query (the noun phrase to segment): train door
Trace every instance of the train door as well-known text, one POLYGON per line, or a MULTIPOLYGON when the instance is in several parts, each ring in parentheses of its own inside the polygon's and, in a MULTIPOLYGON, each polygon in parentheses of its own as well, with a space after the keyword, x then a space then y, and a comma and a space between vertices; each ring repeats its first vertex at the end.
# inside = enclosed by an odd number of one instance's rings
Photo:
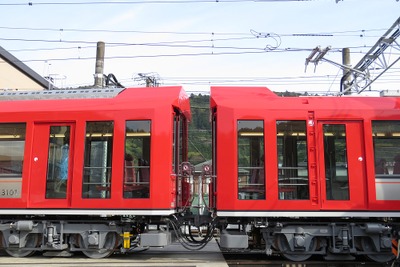
POLYGON ((356 121, 324 121, 318 123, 319 141, 319 151, 321 195, 322 197, 321 208, 327 210, 366 209, 366 197, 365 199, 366 187, 365 154, 363 144, 363 133, 362 122, 356 121))
POLYGON ((63 123, 61 124, 35 124, 34 131, 31 168, 30 187, 30 198, 29 207, 34 208, 40 207, 53 208, 66 208, 70 206, 72 188, 71 171, 73 165, 72 156, 74 124, 63 123))

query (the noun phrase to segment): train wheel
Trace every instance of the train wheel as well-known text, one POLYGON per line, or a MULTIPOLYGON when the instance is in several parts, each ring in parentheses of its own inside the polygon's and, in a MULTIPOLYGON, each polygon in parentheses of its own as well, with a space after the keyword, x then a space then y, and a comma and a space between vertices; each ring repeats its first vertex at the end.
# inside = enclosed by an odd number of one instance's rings
POLYGON ((104 258, 108 257, 113 254, 114 251, 118 244, 118 237, 116 233, 111 232, 106 235, 106 239, 103 248, 95 249, 93 249, 85 247, 85 243, 83 241, 82 237, 79 238, 79 247, 85 249, 87 249, 82 251, 82 252, 86 257, 97 259, 104 258))
POLYGON ((301 261, 305 261, 309 259, 312 255, 312 253, 310 253, 311 252, 316 250, 316 243, 314 239, 311 242, 309 251, 302 251, 298 253, 300 254, 294 254, 290 253, 291 251, 288 241, 285 235, 283 234, 279 234, 277 238, 277 247, 281 253, 283 257, 284 257, 289 260, 298 262, 301 261), (301 253, 303 252, 309 252, 309 254, 301 253), (290 252, 289 253, 285 253, 288 252, 290 252))
POLYGON ((369 259, 376 262, 383 263, 391 261, 395 258, 395 255, 390 251, 386 252, 382 252, 378 254, 373 254, 375 251, 376 253, 375 248, 372 239, 368 237, 363 237, 361 240, 361 247, 364 252, 370 252, 370 254, 366 254, 365 256, 369 259))
POLYGON ((16 257, 27 257, 32 255, 36 252, 35 247, 36 249, 39 245, 40 239, 38 234, 29 234, 26 238, 26 243, 24 248, 9 248, 5 249, 5 251, 9 256, 16 257))

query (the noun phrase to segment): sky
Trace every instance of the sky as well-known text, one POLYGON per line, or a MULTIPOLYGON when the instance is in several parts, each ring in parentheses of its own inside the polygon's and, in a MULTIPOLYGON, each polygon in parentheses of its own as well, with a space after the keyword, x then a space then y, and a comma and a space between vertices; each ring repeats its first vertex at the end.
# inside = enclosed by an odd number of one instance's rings
MULTIPOLYGON (((272 0, 162 0, 36 0, 1 0, 0 5, 2 15, 0 19, 0 45, 39 74, 52 77, 57 87, 64 88, 94 85, 96 45, 99 40, 105 42, 104 74, 112 73, 124 87, 144 86, 139 74, 155 77, 161 86, 181 85, 190 93, 207 93, 211 86, 264 86, 274 91, 286 91, 335 93, 339 91, 342 68, 322 60, 316 65, 309 63, 306 69, 305 60, 316 46, 331 48, 324 58, 336 63, 342 63, 342 48, 349 47, 352 67, 361 59, 400 16, 400 2, 396 0, 328 0, 300 1, 272 0)), ((371 85, 371 90, 399 89, 400 67, 400 61, 371 85)), ((400 57, 400 51, 396 45, 386 50, 388 65, 400 57)))

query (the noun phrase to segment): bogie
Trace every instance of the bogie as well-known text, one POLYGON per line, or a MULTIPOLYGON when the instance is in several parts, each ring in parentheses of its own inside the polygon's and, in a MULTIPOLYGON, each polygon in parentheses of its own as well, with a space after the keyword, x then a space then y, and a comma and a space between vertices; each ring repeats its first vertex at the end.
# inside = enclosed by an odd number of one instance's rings
MULTIPOLYGON (((59 222, 37 221, 23 221, 22 224, 29 223, 32 228, 6 230, 4 229, 14 227, 22 223, 20 222, 1 224, 0 227, 3 229, 2 236, 3 247, 8 255, 16 257, 26 257, 31 255, 37 251, 45 252, 44 255, 51 256, 70 256, 75 252, 81 252, 88 257, 93 258, 102 258, 110 256, 118 249, 120 249, 122 242, 122 235, 124 227, 117 225, 111 221, 107 223, 93 223, 60 221, 59 222)), ((133 224, 129 224, 131 232, 129 236, 133 236, 133 224)), ((129 225, 125 225, 125 230, 128 226, 129 225)))
POLYGON ((369 260, 377 262, 387 262, 393 260, 394 256, 391 252, 392 228, 379 223, 345 223, 341 222, 335 223, 323 223, 315 221, 314 222, 307 218, 308 223, 297 224, 292 222, 278 223, 271 223, 261 227, 250 224, 244 227, 239 225, 229 224, 228 228, 222 229, 221 234, 222 238, 220 244, 224 250, 246 250, 250 249, 263 251, 266 255, 279 254, 291 261, 306 261, 314 255, 330 260, 337 260, 342 259, 353 260, 357 256, 366 256, 369 260), (246 244, 241 247, 234 247, 238 244, 246 244), (262 241, 259 240, 260 233, 262 233, 262 241), (234 233, 231 229, 235 229, 234 233))

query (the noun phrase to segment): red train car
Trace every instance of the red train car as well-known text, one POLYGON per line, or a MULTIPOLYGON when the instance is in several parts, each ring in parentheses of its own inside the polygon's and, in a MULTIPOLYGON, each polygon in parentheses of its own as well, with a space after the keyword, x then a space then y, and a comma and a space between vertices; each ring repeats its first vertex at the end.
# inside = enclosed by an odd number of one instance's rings
POLYGON ((137 246, 164 246, 170 243, 173 230, 185 247, 200 249, 214 236, 216 227, 220 230, 220 246, 225 249, 262 251, 267 254, 278 253, 293 261, 303 261, 316 254, 331 259, 351 259, 358 255, 365 255, 374 261, 383 262, 393 259, 391 252, 392 240, 398 238, 400 227, 400 97, 308 97, 280 98, 266 88, 234 87, 212 87, 210 100, 213 134, 213 166, 205 165, 199 177, 194 177, 194 168, 187 162, 188 122, 191 118, 189 100, 181 87, 152 88, 59 90, 36 92, 0 92, 0 229, 3 248, 11 256, 24 257, 38 251, 46 251, 46 255, 68 255, 78 250, 93 258, 107 257, 117 250, 124 253, 137 246), (192 226, 208 229, 202 241, 192 237, 192 226))
POLYGON ((305 260, 317 253, 327 258, 344 257, 350 258, 354 255, 367 255, 370 259, 382 262, 392 259, 391 240, 398 229, 400 207, 400 97, 279 97, 266 88, 232 87, 212 87, 210 103, 213 117, 214 151, 213 171, 216 178, 214 193, 215 207, 221 223, 221 246, 230 249, 263 248, 267 254, 277 251, 289 259, 297 261, 305 260))
MULTIPOLYGON (((122 245, 120 235, 124 234, 128 240, 122 248, 128 249, 137 234, 144 230, 141 224, 145 225, 147 216, 160 217, 174 213, 184 200, 176 195, 180 187, 177 176, 181 162, 187 161, 187 124, 190 119, 190 107, 187 95, 180 87, 161 87, 155 88, 54 90, 39 92, 0 92, 0 229, 4 248, 11 256, 26 256, 38 250, 53 251, 81 251, 90 257, 106 257, 122 245)), ((147 241, 152 242, 152 235, 147 241)))

